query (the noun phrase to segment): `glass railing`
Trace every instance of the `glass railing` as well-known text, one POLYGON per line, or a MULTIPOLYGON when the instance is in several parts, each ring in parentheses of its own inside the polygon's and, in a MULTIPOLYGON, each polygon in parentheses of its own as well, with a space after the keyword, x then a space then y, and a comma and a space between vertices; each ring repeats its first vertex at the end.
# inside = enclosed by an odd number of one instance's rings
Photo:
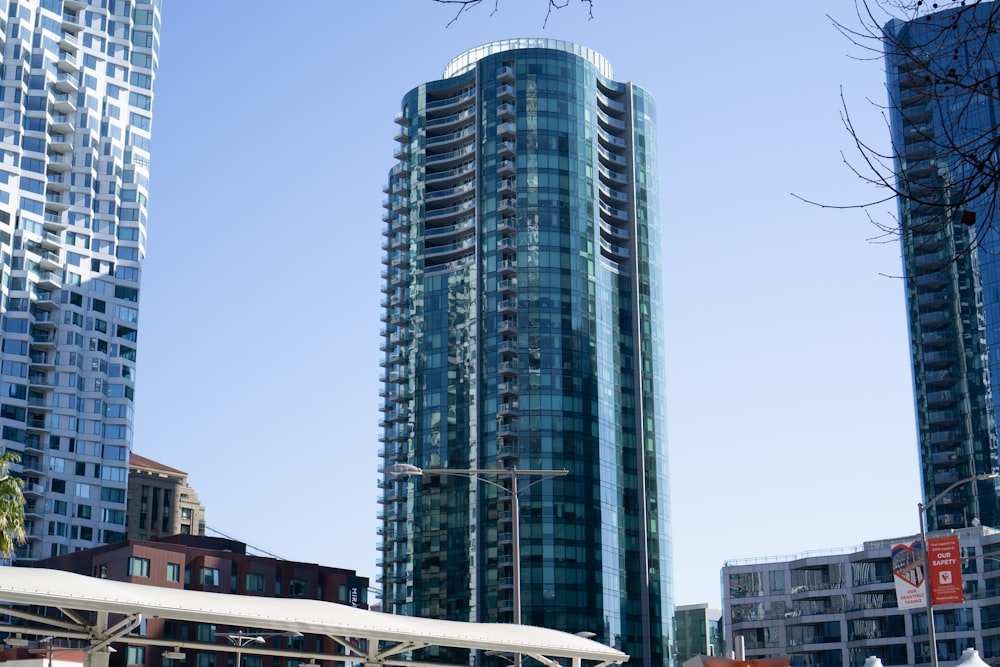
POLYGON ((466 137, 473 136, 476 131, 474 126, 446 135, 427 137, 426 144, 429 146, 442 143, 459 140, 466 137))
POLYGON ((473 153, 475 149, 475 145, 469 145, 450 152, 432 155, 428 155, 425 161, 429 164, 437 162, 445 161, 465 156, 473 153))
POLYGON ((459 103, 471 99, 475 96, 475 88, 471 88, 453 97, 442 100, 429 101, 426 105, 427 110, 439 108, 459 103))
POLYGON ((425 179, 427 182, 431 182, 467 174, 475 171, 475 162, 469 162, 452 169, 440 172, 427 172, 425 179))
POLYGON ((449 116, 433 119, 428 119, 426 125, 428 128, 442 125, 446 125, 476 116, 475 115, 475 109, 471 108, 449 116))

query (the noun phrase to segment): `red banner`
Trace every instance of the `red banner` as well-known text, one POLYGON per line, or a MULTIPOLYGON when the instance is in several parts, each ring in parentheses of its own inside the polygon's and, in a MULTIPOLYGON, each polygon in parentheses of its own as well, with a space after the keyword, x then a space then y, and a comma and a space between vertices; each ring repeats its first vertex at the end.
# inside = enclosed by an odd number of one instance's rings
POLYGON ((928 539, 929 555, 929 580, 932 604, 955 604, 964 602, 961 568, 961 562, 959 540, 958 536, 949 536, 940 538, 928 539))

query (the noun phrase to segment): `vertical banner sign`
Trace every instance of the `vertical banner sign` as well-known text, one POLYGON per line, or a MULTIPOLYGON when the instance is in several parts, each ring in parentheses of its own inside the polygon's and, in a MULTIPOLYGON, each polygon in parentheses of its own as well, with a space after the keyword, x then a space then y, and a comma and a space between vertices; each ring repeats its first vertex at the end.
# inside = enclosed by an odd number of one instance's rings
POLYGON ((928 544, 930 561, 928 579, 930 587, 932 604, 955 604, 964 602, 961 568, 960 548, 958 535, 947 537, 928 539, 928 544))
POLYGON ((897 607, 901 609, 926 606, 923 550, 921 542, 916 541, 911 543, 897 544, 892 547, 891 554, 897 601, 897 607))

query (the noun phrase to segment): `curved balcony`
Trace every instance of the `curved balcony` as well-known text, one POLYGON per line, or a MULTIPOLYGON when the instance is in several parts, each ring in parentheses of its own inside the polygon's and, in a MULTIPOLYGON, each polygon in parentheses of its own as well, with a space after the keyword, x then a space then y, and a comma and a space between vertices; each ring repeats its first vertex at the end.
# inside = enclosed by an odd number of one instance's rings
POLYGON ((470 126, 452 133, 436 136, 427 136, 426 141, 426 145, 428 149, 432 148, 442 148, 474 136, 476 133, 476 126, 470 126))
POLYGON ((615 189, 600 181, 598 181, 600 195, 601 195, 612 201, 622 203, 628 203, 629 199, 628 193, 624 191, 615 189))
POLYGON ((599 147, 598 150, 598 154, 600 159, 612 165, 627 167, 628 165, 628 161, 625 157, 605 150, 599 147))
POLYGON ((475 217, 471 216, 459 220, 453 224, 440 227, 427 227, 425 231, 425 239, 441 242, 449 241, 456 237, 475 230, 475 217))
POLYGON ((503 401, 499 402, 497 414, 502 417, 517 417, 519 413, 518 402, 515 398, 514 400, 503 401))
POLYGON ((507 276, 516 275, 518 268, 517 261, 514 259, 507 259, 498 263, 498 272, 502 275, 507 276))
POLYGON ((499 333, 504 334, 517 334, 517 320, 513 318, 508 318, 500 321, 497 328, 499 333))
POLYGON ((437 100, 428 100, 425 107, 427 112, 448 110, 452 107, 468 102, 472 101, 475 97, 476 92, 475 88, 471 88, 457 94, 457 95, 448 98, 437 100))
POLYGON ((627 127, 626 123, 622 120, 611 116, 598 109, 598 113, 597 113, 599 124, 604 125, 609 131, 616 132, 625 131, 627 127))
POLYGON ((631 237, 630 231, 626 228, 619 227, 611 224, 607 221, 601 219, 600 228, 601 234, 611 237, 609 240, 613 240, 628 241, 631 237))
POLYGON ((927 352, 923 355, 922 360, 925 366, 930 367, 937 367, 949 365, 955 363, 955 356, 949 351, 933 351, 931 352, 927 352))
POLYGON ((950 331, 928 331, 921 334, 921 341, 924 346, 930 348, 938 348, 949 344, 954 341, 954 337, 950 331))
POLYGON ((440 190, 427 190, 424 197, 425 203, 443 203, 467 195, 475 190, 475 181, 469 181, 453 187, 440 190))
POLYGON ((512 436, 508 437, 501 437, 497 445, 497 457, 503 459, 515 459, 519 458, 520 447, 519 446, 517 436, 512 436))
POLYGON ((628 212, 624 210, 605 204, 603 201, 598 203, 602 216, 609 216, 623 222, 629 222, 629 217, 628 212))
POLYGON ((475 209, 475 201, 470 199, 455 205, 437 209, 433 209, 429 208, 425 209, 425 221, 429 222, 434 221, 444 222, 444 221, 458 216, 464 213, 475 209))
POLYGON ((452 169, 440 171, 427 171, 425 178, 425 183, 429 184, 433 183, 443 185, 448 181, 457 180, 465 176, 476 173, 475 162, 471 161, 460 165, 452 169))
POLYGON ((604 180, 619 184, 628 184, 628 177, 624 174, 607 168, 603 165, 599 164, 598 167, 599 176, 604 180))
POLYGON ((501 299, 497 305, 497 311, 502 314, 513 315, 517 313, 518 307, 516 296, 511 298, 501 299))
POLYGON ((497 231, 504 235, 517 234, 517 226, 516 217, 512 216, 508 216, 501 219, 497 224, 497 231))
POLYGON ((469 144, 453 151, 431 155, 430 153, 426 157, 426 163, 428 166, 432 164, 437 165, 446 165, 472 155, 475 153, 475 145, 469 144))
POLYGON ((497 435, 502 437, 511 436, 518 436, 519 428, 517 421, 513 421, 509 423, 502 423, 497 425, 497 435))
POLYGON ((610 98, 598 89, 597 102, 607 111, 621 113, 626 113, 626 106, 623 102, 616 100, 610 98))
POLYGON ((501 357, 507 360, 517 356, 518 352, 518 345, 516 337, 502 340, 497 347, 497 353, 501 355, 501 357))
POLYGON ((516 179, 512 178, 502 178, 499 183, 498 188, 498 193, 502 195, 512 195, 516 194, 516 179))
POLYGON ((425 256, 428 260, 433 259, 439 261, 450 261, 460 255, 465 254, 476 245, 476 238, 472 236, 469 238, 445 245, 430 247, 425 246, 425 256))
POLYGON ((617 261, 622 261, 628 259, 631 254, 629 248, 613 244, 602 238, 600 240, 600 246, 602 253, 617 261))
POLYGON ((468 119, 474 119, 476 114, 475 107, 471 107, 451 115, 438 118, 428 119, 426 125, 426 129, 445 129, 468 119))
POLYGON ((936 329, 942 328, 950 324, 953 318, 951 312, 946 311, 937 311, 920 314, 919 319, 920 326, 936 329))

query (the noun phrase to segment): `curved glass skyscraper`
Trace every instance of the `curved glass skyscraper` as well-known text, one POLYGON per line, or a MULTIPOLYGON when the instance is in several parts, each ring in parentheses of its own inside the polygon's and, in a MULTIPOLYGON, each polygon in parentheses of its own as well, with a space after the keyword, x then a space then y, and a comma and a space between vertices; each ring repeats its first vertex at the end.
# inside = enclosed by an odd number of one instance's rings
MULTIPOLYGON (((398 149, 386 188, 384 240, 383 465, 409 464, 423 468, 566 469, 569 475, 520 485, 521 622, 587 633, 632 655, 632 664, 659 665, 669 662, 672 590, 660 279, 654 102, 646 90, 615 80, 609 62, 592 50, 554 39, 518 39, 487 44, 460 55, 447 66, 443 79, 418 86, 406 94, 396 118, 398 149)), ((465 476, 403 477, 386 473, 382 480, 381 580, 386 611, 429 617, 487 622, 511 621, 514 606, 513 531, 510 493, 465 476)), ((489 480, 504 485, 510 478, 500 474, 489 480)))

